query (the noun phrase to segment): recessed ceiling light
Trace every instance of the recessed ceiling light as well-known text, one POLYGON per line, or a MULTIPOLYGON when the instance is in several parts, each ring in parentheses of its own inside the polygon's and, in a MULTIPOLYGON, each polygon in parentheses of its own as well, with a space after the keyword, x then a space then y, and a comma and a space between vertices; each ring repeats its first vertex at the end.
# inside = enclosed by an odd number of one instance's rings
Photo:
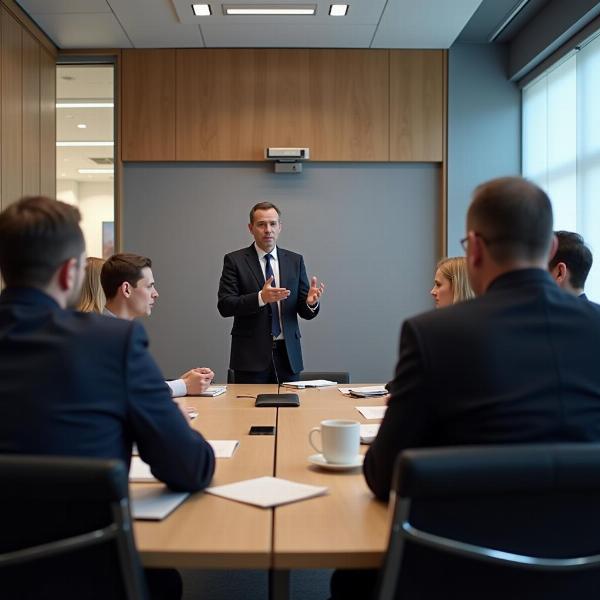
POLYGON ((192 7, 195 15, 198 16, 209 16, 212 14, 211 9, 209 4, 193 4, 192 7))
POLYGON ((110 146, 114 146, 114 141, 57 141, 56 144, 57 147, 91 147, 110 146))
POLYGON ((82 129, 86 129, 87 127, 88 126, 84 123, 79 123, 78 125, 77 123, 77 128, 82 129))
POLYGON ((81 168, 83 169, 78 169, 78 173, 83 174, 112 174, 114 173, 114 169, 86 168, 81 168))
POLYGON ((56 102, 56 108, 114 108, 114 103, 112 102, 56 102))
POLYGON ((348 4, 334 4, 330 5, 329 15, 332 16, 344 16, 347 14, 348 8, 348 4))
POLYGON ((292 15, 299 16, 308 16, 316 14, 316 4, 297 5, 275 4, 249 4, 247 5, 223 5, 224 14, 229 15, 249 15, 253 16, 260 15, 267 15, 288 16, 292 15))

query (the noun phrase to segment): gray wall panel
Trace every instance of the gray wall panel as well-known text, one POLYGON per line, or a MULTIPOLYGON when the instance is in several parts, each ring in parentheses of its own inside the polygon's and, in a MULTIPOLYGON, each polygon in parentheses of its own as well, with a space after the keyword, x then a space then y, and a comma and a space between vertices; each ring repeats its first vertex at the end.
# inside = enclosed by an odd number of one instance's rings
POLYGON ((249 245, 252 241, 247 229, 249 207, 262 200, 274 201, 284 211, 280 246, 303 253, 309 274, 315 274, 327 284, 320 315, 314 321, 301 323, 305 369, 350 370, 353 381, 386 381, 391 377, 396 359, 399 328, 403 318, 433 307, 429 295, 435 261, 438 254, 436 235, 438 218, 439 166, 427 164, 340 164, 308 163, 302 175, 275 175, 266 163, 181 163, 177 164, 125 164, 124 175, 123 229, 125 250, 150 256, 154 263, 154 272, 160 297, 151 318, 144 321, 151 338, 151 349, 166 375, 173 377, 192 366, 211 365, 220 381, 224 381, 227 367, 232 319, 222 319, 216 309, 217 291, 224 253, 249 245))
POLYGON ((448 157, 448 255, 463 255, 459 241, 465 234, 465 218, 473 189, 482 182, 495 177, 521 174, 521 95, 516 85, 506 79, 507 47, 500 45, 459 43, 453 45, 449 52, 448 157))

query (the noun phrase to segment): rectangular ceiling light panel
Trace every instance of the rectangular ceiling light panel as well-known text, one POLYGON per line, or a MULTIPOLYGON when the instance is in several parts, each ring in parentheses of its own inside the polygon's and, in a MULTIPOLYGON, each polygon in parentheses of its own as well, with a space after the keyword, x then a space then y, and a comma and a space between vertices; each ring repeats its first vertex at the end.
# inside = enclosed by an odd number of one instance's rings
POLYGON ((223 11, 225 15, 262 16, 276 15, 287 16, 311 16, 316 14, 316 4, 297 5, 275 4, 250 4, 244 5, 240 4, 234 5, 229 5, 223 4, 223 11))
POLYGON ((330 7, 329 15, 332 16, 344 16, 347 14, 348 8, 348 4, 331 4, 330 7))
POLYGON ((195 15, 198 16, 209 16, 212 14, 211 9, 209 4, 193 4, 192 7, 195 15))

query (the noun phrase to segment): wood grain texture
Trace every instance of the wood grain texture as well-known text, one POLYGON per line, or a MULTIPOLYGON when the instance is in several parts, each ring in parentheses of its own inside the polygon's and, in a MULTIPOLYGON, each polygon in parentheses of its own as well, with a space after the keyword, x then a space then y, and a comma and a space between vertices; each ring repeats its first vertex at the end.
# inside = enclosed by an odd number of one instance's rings
POLYGON ((22 31, 20 23, 4 8, 2 8, 1 70, 2 86, 2 125, 1 130, 2 140, 1 149, 2 189, 2 204, 3 208, 22 197, 22 150, 23 146, 22 129, 22 31))
POLYGON ((57 54, 57 49, 53 42, 46 35, 29 17, 14 0, 0 0, 0 5, 3 5, 22 26, 51 54, 55 57, 57 54))
POLYGON ((56 197, 56 64, 55 57, 41 47, 40 52, 40 153, 41 157, 40 164, 40 193, 52 198, 56 197))
MULTIPOLYGON (((161 522, 136 521, 134 526, 136 543, 145 566, 189 568, 269 568, 271 559, 272 511, 228 500, 203 493, 193 495, 167 519, 161 522)), ((199 415, 193 424, 208 439, 237 439, 241 443, 231 459, 218 459, 215 475, 211 485, 216 486, 241 480, 273 474, 273 467, 275 438, 271 436, 249 436, 248 432, 252 424, 276 425, 276 409, 237 408, 233 409, 212 409, 203 399, 187 398, 188 405, 198 406, 199 415)))
POLYGON ((40 47, 36 39, 26 31, 23 31, 23 49, 22 82, 23 87, 22 106, 23 167, 22 178, 22 195, 38 195, 40 191, 40 173, 41 169, 40 158, 40 47))
POLYGON ((308 442, 308 433, 311 428, 319 425, 322 420, 332 418, 349 419, 366 422, 354 407, 357 403, 364 404, 362 400, 344 398, 345 406, 337 402, 340 393, 335 390, 322 391, 321 408, 279 409, 278 421, 277 466, 277 476, 299 482, 328 487, 328 495, 310 500, 279 507, 275 510, 274 541, 274 567, 280 569, 309 568, 375 568, 379 566, 386 548, 389 529, 387 506, 375 499, 367 486, 361 469, 345 472, 324 471, 307 463, 307 457, 315 452, 308 442), (335 403, 330 405, 327 398, 330 394, 335 403))
POLYGON ((444 102, 443 81, 443 50, 390 50, 390 161, 439 162, 443 161, 443 106, 444 102))
POLYGON ((177 50, 177 105, 176 116, 177 160, 264 160, 264 149, 269 146, 310 147, 312 160, 332 161, 371 160, 388 160, 388 51, 324 50, 207 50, 177 50))
POLYGON ((175 50, 123 50, 122 55, 121 84, 122 90, 121 125, 121 155, 123 161, 166 161, 175 160, 175 50))

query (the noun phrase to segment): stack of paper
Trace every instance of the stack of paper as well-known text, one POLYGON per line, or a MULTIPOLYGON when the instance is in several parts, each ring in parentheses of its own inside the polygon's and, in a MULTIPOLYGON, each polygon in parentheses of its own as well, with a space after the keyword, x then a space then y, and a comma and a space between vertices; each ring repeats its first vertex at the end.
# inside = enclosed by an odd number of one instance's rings
POLYGON ((383 396, 388 393, 384 385, 377 385, 375 386, 349 387, 342 387, 338 388, 343 394, 348 395, 354 397, 374 397, 383 396))
POLYGON ((356 409, 362 414, 364 418, 371 420, 372 419, 383 419, 388 406, 357 406, 356 409))
POLYGON ((257 506, 267 508, 307 499, 327 493, 326 487, 308 485, 272 477, 266 476, 215 487, 207 488, 206 492, 232 500, 257 506))
POLYGON ((198 396, 205 397, 214 397, 225 393, 228 387, 225 386, 210 386, 202 393, 198 394, 198 396))
MULTIPOLYGON (((155 482, 157 481, 151 473, 150 466, 146 463, 138 456, 132 456, 129 474, 129 482, 155 482)), ((213 449, 216 458, 231 458, 233 454, 239 445, 239 440, 207 440, 213 449)))
POLYGON ((143 487, 130 488, 131 512, 134 519, 147 520, 162 520, 167 516, 185 500, 190 494, 186 492, 172 492, 165 487, 143 486, 143 487))
POLYGON ((308 380, 304 381, 299 381, 285 382, 281 385, 289 387, 300 389, 308 388, 321 387, 328 387, 337 385, 337 382, 326 380, 308 380))
POLYGON ((378 424, 360 424, 360 439, 361 443, 366 444, 371 444, 377 435, 380 425, 378 424))

